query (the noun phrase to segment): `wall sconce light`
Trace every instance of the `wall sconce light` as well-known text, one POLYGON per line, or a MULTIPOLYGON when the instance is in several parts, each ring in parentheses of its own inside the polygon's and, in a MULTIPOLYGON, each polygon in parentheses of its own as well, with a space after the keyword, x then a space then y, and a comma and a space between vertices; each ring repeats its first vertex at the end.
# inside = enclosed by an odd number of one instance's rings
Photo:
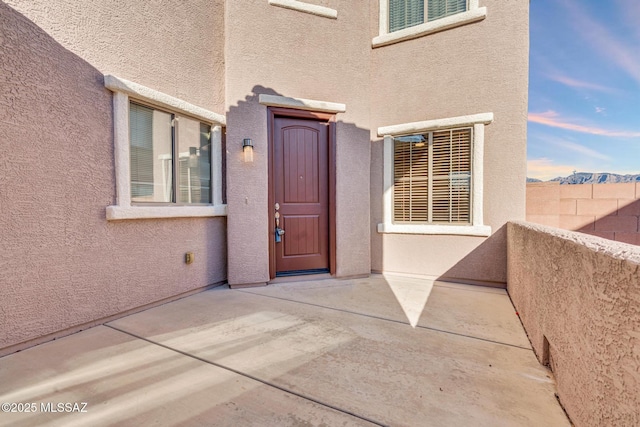
POLYGON ((243 139, 243 146, 244 162, 253 162, 253 144, 251 138, 246 138, 248 139, 243 139))

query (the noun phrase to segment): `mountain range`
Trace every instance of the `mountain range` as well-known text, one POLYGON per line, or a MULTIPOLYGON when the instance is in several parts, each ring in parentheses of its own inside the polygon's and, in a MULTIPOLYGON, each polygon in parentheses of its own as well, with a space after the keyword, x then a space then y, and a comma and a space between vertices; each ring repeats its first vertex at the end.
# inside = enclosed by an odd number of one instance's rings
MULTIPOLYGON (((610 173, 601 173, 580 172, 564 177, 557 177, 548 181, 549 182, 559 181, 561 185, 566 184, 592 184, 613 183, 617 183, 640 182, 640 174, 630 175, 622 175, 610 173)), ((540 180, 533 178, 527 178, 527 182, 544 182, 540 180)))

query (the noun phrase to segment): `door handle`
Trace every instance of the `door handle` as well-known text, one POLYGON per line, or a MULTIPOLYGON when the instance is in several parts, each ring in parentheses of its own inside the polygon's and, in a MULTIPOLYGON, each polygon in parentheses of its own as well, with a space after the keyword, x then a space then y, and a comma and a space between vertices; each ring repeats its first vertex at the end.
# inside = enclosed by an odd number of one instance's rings
POLYGON ((280 214, 278 211, 280 207, 278 203, 275 204, 275 209, 276 211, 274 216, 275 218, 275 233, 274 231, 275 238, 275 242, 278 243, 282 241, 282 237, 281 237, 285 232, 284 230, 279 227, 280 223, 280 214))

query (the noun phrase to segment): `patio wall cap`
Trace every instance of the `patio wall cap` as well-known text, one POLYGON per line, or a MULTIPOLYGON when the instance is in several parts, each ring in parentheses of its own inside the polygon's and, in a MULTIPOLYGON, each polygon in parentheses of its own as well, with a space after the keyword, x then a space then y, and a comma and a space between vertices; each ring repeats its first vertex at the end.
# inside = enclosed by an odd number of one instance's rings
POLYGON ((514 226, 549 235, 587 248, 593 251, 605 254, 614 258, 634 263, 640 265, 640 246, 614 241, 599 237, 575 231, 566 230, 544 225, 523 221, 510 221, 507 226, 514 226))

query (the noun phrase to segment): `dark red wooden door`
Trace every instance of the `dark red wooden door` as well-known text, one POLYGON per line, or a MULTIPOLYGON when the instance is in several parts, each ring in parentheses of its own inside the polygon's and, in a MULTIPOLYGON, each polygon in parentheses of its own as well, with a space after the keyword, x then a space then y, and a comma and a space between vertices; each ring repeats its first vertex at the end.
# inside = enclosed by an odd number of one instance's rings
POLYGON ((281 242, 275 243, 275 255, 276 273, 307 270, 329 269, 329 158, 328 123, 310 120, 283 118, 276 118, 274 125, 274 158, 273 169, 275 203, 279 204, 280 226, 285 232, 282 236, 281 242))

